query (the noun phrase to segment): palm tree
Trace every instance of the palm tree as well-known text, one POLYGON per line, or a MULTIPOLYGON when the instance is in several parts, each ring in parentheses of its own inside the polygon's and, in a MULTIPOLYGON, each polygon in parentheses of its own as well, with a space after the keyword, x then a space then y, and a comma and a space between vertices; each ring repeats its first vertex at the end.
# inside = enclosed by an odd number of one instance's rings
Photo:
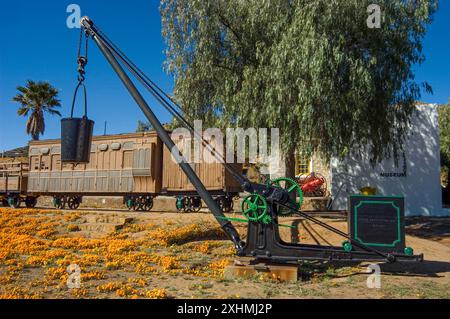
POLYGON ((45 132, 45 126, 44 113, 46 112, 53 115, 61 116, 61 113, 54 109, 62 106, 58 97, 58 90, 52 86, 47 82, 37 82, 28 80, 25 87, 20 86, 16 89, 20 92, 12 100, 21 104, 21 106, 17 112, 19 116, 26 116, 30 113, 26 126, 27 134, 31 135, 33 140, 39 140, 39 136, 45 132))

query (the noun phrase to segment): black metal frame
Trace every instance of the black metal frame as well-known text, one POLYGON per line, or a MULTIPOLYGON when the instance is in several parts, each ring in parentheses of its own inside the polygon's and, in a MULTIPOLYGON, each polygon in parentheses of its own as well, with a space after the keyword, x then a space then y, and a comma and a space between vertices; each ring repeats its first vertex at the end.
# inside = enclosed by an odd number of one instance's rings
MULTIPOLYGON (((398 261, 423 261, 423 255, 410 256, 402 254, 386 254, 355 241, 346 234, 300 211, 290 203, 290 196, 285 190, 261 184, 252 183, 242 178, 238 178, 244 191, 261 195, 266 199, 269 205, 269 213, 273 222, 269 224, 254 222, 248 222, 247 243, 242 241, 233 225, 224 215, 212 196, 206 189, 195 172, 183 157, 179 164, 184 172, 225 232, 235 245, 238 256, 246 256, 261 260, 282 261, 319 260, 344 260, 348 261, 379 260, 391 262, 398 261), (278 219, 278 207, 285 207, 294 213, 319 225, 345 238, 355 246, 355 250, 350 252, 345 251, 342 247, 286 243, 281 240, 277 223, 278 219)), ((172 151, 181 155, 180 151, 135 86, 116 58, 119 54, 112 43, 104 37, 88 17, 83 17, 80 24, 87 34, 95 41, 99 48, 153 127, 164 144, 172 151)))
POLYGON ((285 261, 316 260, 339 261, 385 261, 389 262, 398 261, 423 261, 423 255, 409 256, 402 254, 385 254, 364 250, 364 245, 359 245, 361 248, 356 247, 356 251, 347 252, 341 247, 326 246, 320 245, 286 243, 280 238, 276 205, 271 205, 270 210, 274 222, 269 224, 254 222, 248 223, 247 241, 243 253, 246 256, 250 256, 260 260, 285 261))

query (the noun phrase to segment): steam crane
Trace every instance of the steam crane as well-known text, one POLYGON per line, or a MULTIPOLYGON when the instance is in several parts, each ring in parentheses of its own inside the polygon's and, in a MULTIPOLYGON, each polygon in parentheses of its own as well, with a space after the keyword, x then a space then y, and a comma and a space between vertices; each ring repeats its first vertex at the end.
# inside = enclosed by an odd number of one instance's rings
MULTIPOLYGON (((181 107, 137 67, 88 17, 83 17, 80 23, 82 28, 80 38, 80 48, 83 34, 86 40, 86 50, 88 38, 93 40, 144 114, 164 144, 174 154, 179 154, 179 165, 228 237, 234 244, 238 256, 252 257, 256 260, 284 262, 297 262, 301 260, 348 260, 359 261, 368 260, 394 262, 399 261, 423 261, 423 255, 414 255, 411 251, 405 252, 386 252, 365 244, 351 236, 301 211, 299 203, 293 197, 302 198, 301 190, 296 182, 286 178, 279 179, 267 184, 260 184, 251 182, 231 166, 225 162, 224 156, 213 149, 182 115, 181 107), (125 69, 139 81, 148 92, 171 114, 223 164, 225 168, 240 184, 243 191, 249 194, 243 201, 242 208, 245 219, 237 220, 248 222, 248 229, 246 242, 242 241, 232 222, 236 220, 225 216, 188 162, 182 155, 174 142, 134 84, 125 69), (281 240, 279 230, 278 217, 285 214, 295 215, 305 219, 343 237, 345 241, 342 247, 288 243, 281 240)), ((80 86, 84 77, 84 68, 88 59, 79 55, 80 86)))

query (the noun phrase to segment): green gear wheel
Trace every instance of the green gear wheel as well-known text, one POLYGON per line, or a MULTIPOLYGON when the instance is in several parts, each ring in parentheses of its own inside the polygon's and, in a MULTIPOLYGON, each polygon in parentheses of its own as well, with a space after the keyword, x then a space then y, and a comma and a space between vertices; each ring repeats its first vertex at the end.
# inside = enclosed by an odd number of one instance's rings
POLYGON ((262 219, 261 221, 265 224, 267 225, 271 223, 272 219, 269 215, 265 215, 262 219))
MULTIPOLYGON (((288 178, 278 178, 272 181, 271 182, 271 186, 285 189, 291 196, 291 194, 295 194, 295 203, 293 199, 290 200, 291 205, 295 206, 297 210, 300 209, 300 208, 303 203, 304 198, 303 197, 303 193, 300 187, 296 181, 292 179, 288 178)), ((284 207, 279 207, 278 211, 280 215, 285 215, 290 213, 290 210, 284 207)))
POLYGON ((244 215, 249 221, 255 221, 259 222, 260 221, 267 224, 270 223, 271 219, 267 213, 268 211, 268 207, 267 202, 263 196, 256 194, 251 194, 242 201, 241 208, 244 215))

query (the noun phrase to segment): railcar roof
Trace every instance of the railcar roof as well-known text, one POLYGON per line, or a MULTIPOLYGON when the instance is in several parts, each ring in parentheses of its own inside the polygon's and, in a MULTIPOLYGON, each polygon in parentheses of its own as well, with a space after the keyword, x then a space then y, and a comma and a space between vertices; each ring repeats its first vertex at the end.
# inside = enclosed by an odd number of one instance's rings
MULTIPOLYGON (((156 131, 147 131, 149 132, 127 133, 108 135, 103 135, 95 136, 93 137, 93 141, 115 140, 117 139, 130 138, 143 137, 147 136, 152 137, 157 136, 156 131)), ((48 140, 30 141, 29 144, 30 146, 41 145, 45 145, 53 143, 57 143, 61 140, 59 139, 46 139, 48 140)))

